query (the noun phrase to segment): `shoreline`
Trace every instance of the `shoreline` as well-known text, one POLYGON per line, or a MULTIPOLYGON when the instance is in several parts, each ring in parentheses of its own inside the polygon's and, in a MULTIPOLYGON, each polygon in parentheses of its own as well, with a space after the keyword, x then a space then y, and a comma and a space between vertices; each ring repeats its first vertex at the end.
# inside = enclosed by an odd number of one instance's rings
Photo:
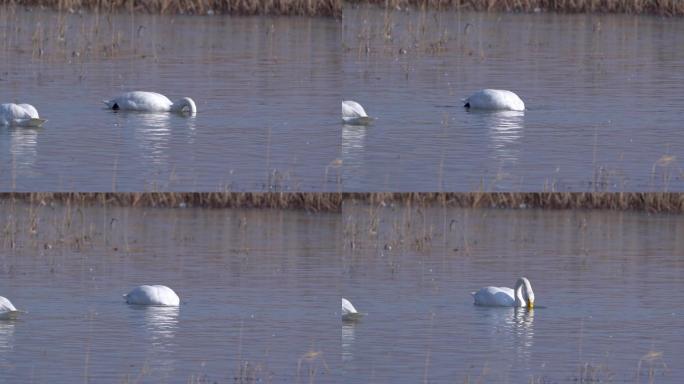
POLYGON ((382 9, 399 10, 413 9, 418 10, 465 11, 494 12, 527 13, 589 14, 618 14, 651 15, 671 17, 676 16, 684 16, 684 2, 678 1, 643 0, 639 1, 623 0, 583 0, 567 1, 545 0, 400 0, 346 0, 346 3, 356 6, 371 5, 376 6, 382 9))
POLYGON ((562 210, 567 209, 588 209, 622 211, 642 211, 652 213, 684 213, 684 194, 669 192, 491 192, 444 192, 404 193, 400 192, 360 193, 279 192, 247 193, 232 192, 198 193, 149 192, 141 193, 11 193, 0 193, 0 204, 11 204, 17 202, 41 206, 55 204, 86 206, 148 207, 171 208, 244 208, 301 210, 312 212, 326 212, 339 213, 343 211, 343 205, 348 203, 355 204, 383 205, 394 204, 421 206, 434 205, 449 207, 474 208, 532 209, 562 210))

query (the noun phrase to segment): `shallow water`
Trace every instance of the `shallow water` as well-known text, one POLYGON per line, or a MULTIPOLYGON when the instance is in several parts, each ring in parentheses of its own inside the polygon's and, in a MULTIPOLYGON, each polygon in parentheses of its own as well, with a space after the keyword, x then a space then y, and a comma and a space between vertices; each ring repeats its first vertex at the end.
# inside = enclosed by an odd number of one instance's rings
POLYGON ((339 319, 338 315, 340 257, 339 221, 336 215, 260 210, 148 209, 68 209, 44 207, 37 209, 33 217, 24 206, 2 205, 0 213, 20 220, 6 228, 16 228, 3 233, 0 255, 0 294, 11 299, 18 308, 29 311, 14 321, 0 321, 0 381, 45 383, 102 382, 274 382, 328 382, 333 372, 339 374, 339 319), (121 296, 132 287, 144 283, 169 284, 181 297, 180 308, 142 308, 126 305, 121 296))
POLYGON ((343 98, 359 101, 377 121, 369 127, 342 126, 343 186, 348 191, 455 191, 492 190, 518 191, 563 190, 584 191, 598 190, 641 191, 684 190, 681 161, 684 144, 680 118, 684 97, 681 86, 684 81, 684 24, 677 18, 666 19, 646 16, 522 14, 396 11, 386 13, 376 8, 347 6, 343 14, 343 98), (522 96, 528 110, 523 114, 472 113, 463 109, 461 99, 482 88, 510 89, 522 96))
POLYGON ((409 383, 498 382, 649 382, 649 375, 657 383, 677 383, 684 374, 684 334, 684 312, 679 294, 684 288, 684 243, 678 235, 684 228, 684 219, 680 216, 598 211, 476 210, 430 208, 409 210, 393 207, 377 210, 348 205, 345 209, 345 244, 343 293, 365 316, 360 322, 341 324, 343 374, 347 382, 409 383), (528 276, 535 290, 536 310, 473 307, 470 292, 489 285, 513 287, 518 276, 528 276))
POLYGON ((179 16, 68 14, 19 8, 15 14, 5 8, 0 11, 0 101, 5 102, 29 102, 48 120, 42 129, 13 129, 0 126, 0 189, 23 191, 129 191, 160 190, 205 191, 228 190, 269 191, 273 190, 334 191, 339 190, 339 171, 329 166, 339 155, 340 136, 337 121, 340 83, 339 20, 321 18, 277 17, 179 16), (196 118, 117 113, 105 110, 102 101, 128 90, 148 90, 160 92, 175 100, 187 95, 195 100, 198 110, 196 118))

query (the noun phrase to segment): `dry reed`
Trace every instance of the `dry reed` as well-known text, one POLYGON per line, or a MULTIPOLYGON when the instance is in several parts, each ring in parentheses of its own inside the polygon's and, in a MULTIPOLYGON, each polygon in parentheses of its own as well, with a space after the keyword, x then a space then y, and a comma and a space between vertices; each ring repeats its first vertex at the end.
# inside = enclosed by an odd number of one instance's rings
POLYGON ((665 192, 482 192, 388 193, 331 193, 297 192, 249 193, 235 192, 197 193, 154 192, 130 193, 41 193, 0 193, 0 202, 15 201, 30 203, 36 205, 57 204, 119 206, 144 207, 256 208, 267 208, 305 210, 313 212, 342 212, 342 205, 347 202, 358 202, 376 205, 391 204, 401 204, 417 206, 440 205, 448 207, 479 208, 499 208, 586 209, 626 210, 667 213, 684 213, 684 194, 665 192))
POLYGON ((114 206, 147 207, 187 207, 216 208, 267 208, 304 210, 314 212, 341 212, 342 194, 338 193, 239 193, 236 192, 194 193, 147 192, 145 193, 0 193, 0 201, 16 201, 28 203, 33 205, 68 204, 75 206, 91 205, 114 206))
POLYGON ((342 11, 342 0, 188 0, 1 0, 0 4, 14 6, 37 6, 51 8, 61 11, 73 12, 77 10, 95 10, 101 12, 115 12, 120 11, 165 14, 183 14, 206 15, 221 14, 244 15, 291 15, 341 17, 342 11))
POLYGON ((426 9, 448 9, 486 11, 533 12, 546 11, 568 13, 619 13, 642 14, 653 14, 665 16, 679 16, 684 15, 684 1, 678 0, 347 0, 351 3, 367 3, 395 9, 405 8, 409 6, 426 9))
POLYGON ((363 193, 343 194, 344 201, 358 201, 378 205, 395 203, 405 205, 424 206, 437 204, 449 207, 476 208, 517 208, 564 209, 590 209, 627 210, 666 213, 684 213, 684 194, 680 193, 658 192, 505 192, 498 193, 474 192, 472 193, 363 193))

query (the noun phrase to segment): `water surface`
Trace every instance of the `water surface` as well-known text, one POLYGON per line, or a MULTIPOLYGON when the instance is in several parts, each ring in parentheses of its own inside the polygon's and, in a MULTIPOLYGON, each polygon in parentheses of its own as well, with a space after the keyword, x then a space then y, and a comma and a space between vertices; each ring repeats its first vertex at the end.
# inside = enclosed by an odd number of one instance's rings
POLYGON ((684 190, 681 162, 684 137, 680 134, 684 76, 684 24, 677 18, 666 19, 646 16, 528 14, 398 11, 385 12, 376 8, 347 6, 344 10, 343 27, 343 98, 359 101, 377 121, 370 127, 342 126, 343 184, 347 191, 465 191, 482 190, 529 191, 552 190, 592 191, 597 190, 640 191, 684 190), (482 88, 510 89, 522 96, 528 109, 525 113, 477 113, 465 111, 461 99, 482 88))
POLYGON ((343 292, 366 317, 356 323, 341 323, 343 374, 347 382, 398 383, 508 382, 512 383, 617 382, 649 382, 649 376, 657 383, 677 383, 684 374, 684 364, 680 357, 684 352, 684 312, 679 294, 684 288, 684 243, 678 235, 684 228, 684 219, 680 216, 598 211, 480 210, 388 207, 380 210, 348 205, 345 210, 345 244, 343 292), (470 293, 488 285, 513 287, 518 276, 528 276, 534 288, 537 308, 530 311, 523 309, 474 307, 470 293))
POLYGON ((81 382, 143 383, 212 382, 328 382, 339 373, 339 317, 335 304, 339 299, 339 221, 334 215, 262 210, 151 209, 37 208, 31 213, 26 207, 3 204, 0 213, 11 218, 2 237, 0 256, 0 294, 11 299, 18 308, 28 311, 15 321, 0 321, 0 366, 2 382, 68 383, 81 382), (181 296, 180 308, 126 306, 122 297, 132 287, 142 283, 169 285, 181 296))
POLYGON ((182 16, 73 14, 20 8, 13 12, 5 7, 0 12, 0 101, 5 102, 29 102, 48 120, 42 129, 0 128, 0 189, 6 191, 133 191, 156 190, 207 191, 228 190, 251 191, 293 190, 306 191, 335 191, 339 189, 338 170, 328 166, 339 157, 340 134, 336 121, 340 74, 339 21, 323 18, 274 17, 182 16), (129 90, 157 91, 175 100, 188 95, 197 103, 198 113, 195 118, 118 113, 105 110, 102 101, 129 90))

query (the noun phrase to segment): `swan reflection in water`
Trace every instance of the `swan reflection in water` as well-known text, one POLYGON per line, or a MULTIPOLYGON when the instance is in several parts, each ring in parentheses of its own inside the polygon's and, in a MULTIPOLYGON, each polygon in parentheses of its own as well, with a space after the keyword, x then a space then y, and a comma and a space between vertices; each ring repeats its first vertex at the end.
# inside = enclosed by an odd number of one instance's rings
POLYGON ((171 119, 173 116, 167 113, 125 113, 130 124, 134 124, 134 137, 137 143, 141 148, 142 156, 154 165, 167 166, 169 157, 169 144, 171 137, 171 119))
POLYGON ((364 168, 364 164, 366 131, 368 127, 361 125, 354 125, 344 124, 342 127, 342 150, 343 172, 343 180, 355 179, 359 175, 355 175, 364 168))
POLYGON ((355 329, 358 322, 352 321, 344 321, 342 324, 342 361, 345 362, 352 361, 354 358, 355 329))
POLYGON ((517 163, 521 154, 520 145, 520 141, 524 132, 524 111, 488 111, 472 110, 468 112, 478 120, 478 125, 487 130, 490 142, 490 148, 493 150, 495 158, 501 163, 517 163))
POLYGON ((146 364, 155 376, 161 375, 168 376, 172 374, 176 363, 174 357, 174 353, 176 344, 174 339, 178 328, 179 307, 149 306, 141 306, 134 305, 130 306, 138 320, 141 320, 144 339, 148 344, 146 360, 146 364))
POLYGON ((14 340, 15 322, 18 321, 13 319, 11 320, 0 320, 0 371, 4 371, 8 370, 12 368, 11 357, 13 353, 14 347, 14 340))
POLYGON ((475 309, 481 316, 480 324, 487 326, 489 331, 489 335, 494 338, 493 342, 502 349, 509 349, 514 351, 514 355, 516 359, 529 360, 532 348, 534 344, 534 315, 535 309, 531 309, 514 307, 480 307, 475 309))
POLYGON ((9 152, 11 156, 11 161, 16 171, 21 172, 22 177, 33 175, 32 171, 37 158, 37 153, 38 135, 42 130, 42 128, 10 127, 7 130, 10 145, 9 152))
POLYGON ((520 111, 498 111, 486 114, 483 118, 488 130, 492 148, 497 159, 502 163, 518 163, 521 153, 520 144, 520 140, 523 136, 524 120, 524 112, 520 111))

